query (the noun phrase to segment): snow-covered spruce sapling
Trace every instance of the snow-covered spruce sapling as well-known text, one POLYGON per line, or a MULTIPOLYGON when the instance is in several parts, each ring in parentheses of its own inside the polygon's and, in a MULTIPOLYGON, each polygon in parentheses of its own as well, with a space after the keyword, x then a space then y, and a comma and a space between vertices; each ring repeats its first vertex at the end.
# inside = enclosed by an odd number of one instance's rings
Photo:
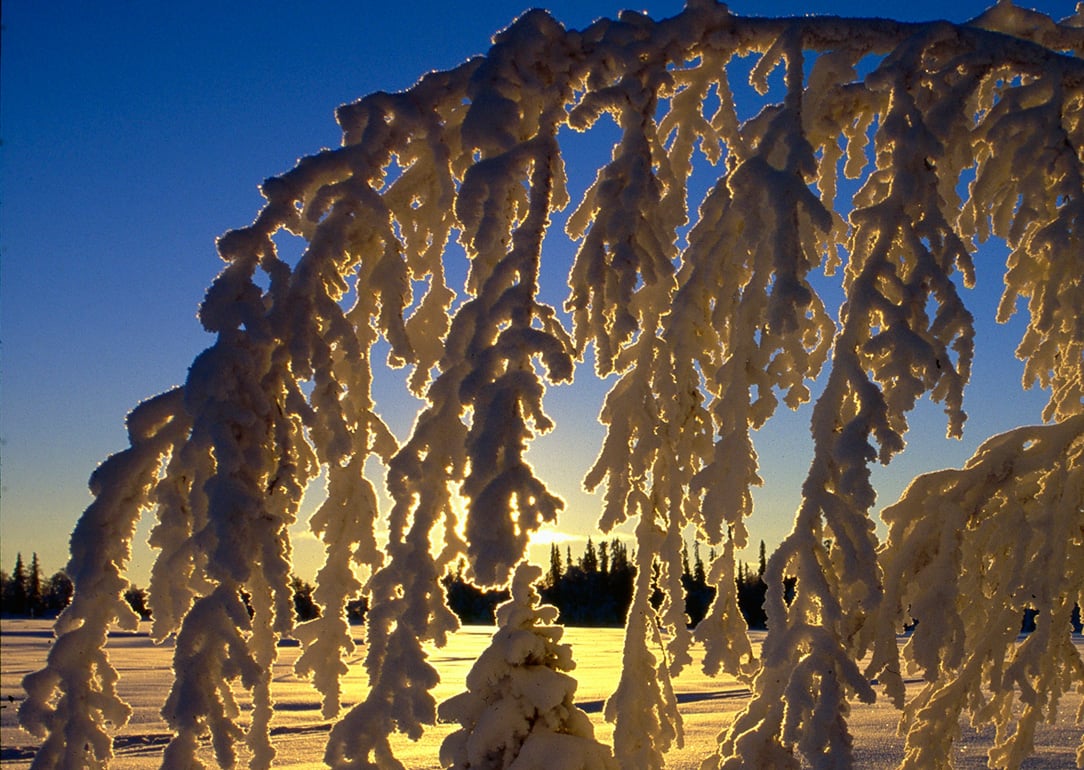
POLYGON ((587 715, 574 704, 576 681, 569 673, 575 668, 570 645, 560 643, 564 628, 556 624, 558 609, 542 604, 534 583, 542 577, 542 568, 522 563, 516 568, 511 587, 511 598, 496 609, 497 631, 470 671, 466 681, 467 690, 439 705, 440 719, 462 725, 443 741, 440 758, 442 766, 451 770, 618 770, 609 748, 594 739, 594 729, 587 715))

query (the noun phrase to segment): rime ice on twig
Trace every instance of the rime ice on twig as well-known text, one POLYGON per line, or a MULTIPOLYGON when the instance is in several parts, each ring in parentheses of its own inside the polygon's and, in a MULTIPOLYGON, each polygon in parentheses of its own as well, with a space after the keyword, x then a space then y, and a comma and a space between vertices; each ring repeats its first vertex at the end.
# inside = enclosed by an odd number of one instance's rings
POLYGON ((128 586, 122 572, 130 556, 130 545, 142 508, 149 506, 162 458, 180 445, 190 426, 179 388, 139 404, 128 417, 130 448, 108 458, 91 476, 90 487, 96 498, 80 520, 72 538, 72 552, 67 572, 79 592, 56 622, 57 639, 50 649, 46 667, 24 678, 23 685, 28 695, 18 711, 21 725, 45 741, 34 756, 34 768, 105 768, 112 755, 112 740, 106 725, 122 726, 128 721, 132 709, 116 695, 117 674, 104 649, 109 628, 114 622, 127 629, 135 629, 139 619, 122 597, 128 586), (58 689, 60 697, 51 702, 58 689))
MULTIPOLYGON (((272 763, 270 671, 278 637, 293 632, 305 645, 297 671, 312 675, 329 719, 340 710, 344 657, 353 650, 344 607, 359 590, 369 595, 366 661, 369 692, 332 730, 324 759, 334 767, 398 767, 388 736, 396 729, 416 739, 437 715, 423 641, 441 643, 456 626, 438 581, 462 554, 479 582, 506 582, 538 526, 555 520, 563 505, 525 460, 529 440, 553 426, 542 405, 547 384, 568 381, 590 345, 600 373, 616 377, 601 414, 608 433, 584 485, 606 487, 602 529, 636 517, 638 582, 627 628, 622 679, 605 712, 615 723, 614 757, 624 768, 661 768, 667 748, 682 739, 671 677, 691 661, 680 579, 681 541, 690 528, 721 552, 711 569, 717 599, 695 636, 706 645, 705 667, 753 680, 755 697, 725 733, 706 767, 849 766, 848 702, 875 694, 855 662, 874 644, 879 666, 893 665, 885 644, 905 597, 916 607, 932 599, 905 580, 883 595, 888 576, 915 576, 914 552, 948 558, 928 541, 935 519, 898 524, 878 556, 869 465, 902 450, 911 409, 924 394, 944 405, 950 435, 961 434, 974 326, 959 289, 974 282, 973 244, 994 234, 1011 247, 999 321, 1026 299, 1030 323, 1017 352, 1026 363, 1025 386, 1049 387, 1048 428, 1013 451, 1029 468, 1014 484, 1042 483, 1042 498, 1079 494, 1079 467, 1046 446, 1074 447, 1084 395, 1084 242, 1084 12, 1061 23, 1003 2, 968 25, 829 18, 745 19, 710 0, 692 0, 679 16, 657 22, 632 11, 573 32, 536 10, 497 35, 489 54, 423 78, 403 94, 378 93, 338 109, 344 146, 309 157, 261 187, 269 203, 252 225, 219 239, 226 267, 207 292, 199 317, 218 340, 195 361, 184 387, 138 407, 131 416, 131 448, 104 463, 92 480, 96 497, 71 540, 76 594, 46 668, 28 677, 22 723, 46 739, 34 767, 103 766, 110 752, 106 722, 126 719, 103 648, 108 624, 125 615, 123 566, 140 509, 156 508, 151 596, 156 640, 177 633, 176 679, 164 712, 176 735, 164 763, 196 766, 201 736, 210 732, 219 764, 230 765, 243 741, 256 768, 272 763), (737 608, 733 568, 759 479, 752 435, 783 400, 791 409, 813 398, 811 383, 832 362, 813 412, 814 454, 793 531, 768 562, 770 632, 757 662, 737 608), (549 216, 570 204, 560 131, 587 130, 608 116, 621 136, 569 217, 566 231, 579 245, 569 276, 568 323, 538 292, 549 216), (328 497, 309 523, 326 548, 314 595, 324 610, 319 620, 292 628, 289 531, 306 488, 323 471, 328 497), (426 402, 401 447, 384 424, 372 397, 373 350, 383 339, 392 366, 410 366, 408 388, 426 402), (373 457, 387 466, 389 542, 378 547, 376 490, 362 474, 373 457), (731 80, 744 67, 762 99, 760 111, 741 121, 731 80), (470 262, 459 303, 447 277, 453 236, 470 262), (818 286, 843 265, 844 302, 837 314, 828 308, 818 286), (285 230, 308 243, 295 266, 279 259, 275 238, 285 230), (234 686, 251 689, 255 706, 247 729, 236 711, 234 686), (691 228, 689 195, 707 188, 691 228), (703 189, 689 184, 704 169, 719 176, 703 189), (848 200, 838 173, 861 182, 848 200), (782 592, 788 575, 798 579, 792 602, 782 592)), ((910 654, 937 680, 906 713, 912 747, 932 736, 931 708, 959 709, 954 693, 975 691, 978 664, 947 665, 944 660, 995 661, 1032 701, 1017 738, 999 734, 996 761, 1014 768, 1028 747, 1027 727, 1060 691, 1053 678, 1074 669, 1048 626, 1014 654, 963 634, 946 641, 921 631, 910 654), (1035 663, 1036 650, 1051 650, 1059 664, 1035 663)), ((998 723, 1011 700, 1001 689, 975 712, 998 723)), ((986 459, 976 459, 944 492, 961 495, 986 459)), ((965 542, 1011 569, 994 542, 965 542)), ((1068 505, 1058 526, 1080 526, 1081 508, 1068 505)), ((987 459, 1026 433, 984 447, 987 459)), ((1065 609, 1043 593, 1039 612, 1065 609)), ((946 755, 949 734, 928 749, 946 755)))
MULTIPOLYGON (((1084 593, 1084 544, 1079 533, 1084 509, 1084 413, 1057 424, 1019 428, 988 439, 962 469, 945 470, 918 477, 899 500, 882 513, 891 533, 881 557, 887 593, 876 623, 877 638, 868 674, 879 678, 893 701, 904 709, 903 724, 907 733, 905 769, 952 767, 952 745, 962 713, 971 712, 973 722, 996 725, 995 742, 989 753, 991 768, 1017 768, 1032 751, 1036 725, 1055 716, 1061 696, 1072 689, 1084 690, 1084 662, 1068 636, 1074 605, 1084 593), (920 672, 927 684, 905 704, 902 672, 920 672), (919 621, 902 652, 905 664, 901 665, 896 635, 902 624, 919 621), (1018 638, 1025 609, 1033 611, 1035 629, 1024 641, 1018 638)), ((1077 755, 1084 760, 1084 740, 1077 755)))

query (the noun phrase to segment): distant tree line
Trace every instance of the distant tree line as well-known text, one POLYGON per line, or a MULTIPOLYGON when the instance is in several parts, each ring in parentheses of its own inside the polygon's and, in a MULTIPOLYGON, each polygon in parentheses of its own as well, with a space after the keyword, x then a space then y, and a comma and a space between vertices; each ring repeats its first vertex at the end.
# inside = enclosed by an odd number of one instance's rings
MULTIPOLYGON (((559 609, 561 623, 578 626, 623 626, 631 602, 635 569, 625 544, 617 538, 596 544, 589 538, 580 557, 575 559, 568 545, 563 553, 555 543, 551 546, 549 564, 541 590, 543 600, 559 609)), ((492 624, 496 606, 509 597, 505 590, 482 590, 463 577, 465 566, 461 561, 455 572, 443 578, 449 605, 464 624, 492 624)), ((682 560, 686 613, 692 627, 703 619, 715 596, 715 587, 708 584, 705 566, 698 543, 693 543, 691 561, 687 545, 682 560)), ((762 577, 765 569, 765 549, 761 542, 760 561, 756 569, 746 564, 739 564, 737 583, 740 607, 750 627, 761 628, 766 624, 763 605, 766 588, 762 577)), ((662 597, 661 592, 652 599, 657 607, 662 597)), ((715 552, 710 551, 708 563, 714 560, 715 552)))
MULTIPOLYGON (((37 554, 33 554, 30 564, 26 565, 20 552, 13 570, 10 574, 0 569, 0 614, 12 617, 54 617, 70 604, 74 591, 73 583, 64 571, 58 571, 48 578, 43 577, 37 554)), ((299 577, 293 576, 290 581, 294 592, 294 608, 299 621, 309 620, 319 616, 319 607, 312 598, 314 587, 299 577)), ((143 619, 150 619, 152 614, 148 601, 148 591, 133 584, 125 591, 125 598, 131 608, 143 619)), ((347 609, 352 621, 361 623, 366 607, 365 599, 359 599, 350 603, 347 609)), ((247 597, 242 594, 242 599, 247 603, 247 597)))
POLYGON ((632 597, 633 583, 636 571, 629 557, 627 547, 619 538, 600 542, 598 546, 589 537, 582 555, 578 561, 573 561, 571 549, 567 545, 563 562, 557 544, 551 545, 550 562, 541 591, 543 600, 559 608, 561 621, 567 625, 586 626, 623 626, 632 597))
MULTIPOLYGON (((630 562, 626 546, 618 539, 601 543, 596 547, 590 538, 579 560, 573 560, 570 547, 566 547, 566 554, 563 560, 557 544, 551 546, 550 563, 540 590, 544 601, 559 608, 561 622, 567 625, 588 626, 622 626, 630 602, 635 571, 630 562)), ((490 624, 494 622, 496 606, 510 597, 505 589, 481 589, 464 578, 465 563, 460 561, 454 573, 449 573, 443 580, 449 606, 464 624, 490 624)))
MULTIPOLYGON (((561 623, 582 626, 622 626, 631 601, 634 571, 625 543, 616 538, 596 544, 589 538, 582 556, 575 560, 569 546, 563 557, 556 543, 551 548, 549 567, 541 591, 545 601, 559 607, 561 623)), ((44 580, 36 552, 28 567, 19 553, 11 576, 0 570, 0 612, 7 616, 28 617, 53 617, 70 603, 73 593, 73 583, 62 570, 44 580)), ((450 606, 464 624, 489 624, 494 622, 496 606, 508 598, 507 590, 479 589, 464 577, 465 564, 461 561, 454 572, 444 576, 443 583, 450 606)), ((716 591, 708 584, 698 544, 694 544, 691 564, 686 550, 683 560, 686 611, 693 626, 704 617, 716 591)), ((747 565, 739 565, 739 599, 743 613, 752 627, 763 626, 764 571, 764 548, 762 543, 760 568, 755 572, 747 565)), ((319 616, 320 610, 313 597, 314 586, 296 575, 291 578, 297 621, 305 621, 319 616)), ((145 620, 151 617, 147 590, 133 584, 125 591, 125 598, 133 610, 145 620)), ((362 623, 367 606, 365 599, 357 599, 347 607, 351 622, 362 623)))
MULTIPOLYGON (((551 546, 549 565, 541 590, 544 601, 558 607, 562 624, 578 626, 623 626, 631 600, 635 568, 624 543, 616 539, 596 545, 588 538, 584 553, 576 560, 567 545, 563 554, 556 544, 551 546)), ((463 574, 466 565, 460 562, 455 572, 446 575, 443 581, 450 607, 464 624, 490 624, 494 622, 496 606, 509 598, 506 590, 484 590, 467 581, 463 574)), ((766 546, 761 540, 756 565, 741 562, 737 565, 736 584, 739 607, 750 629, 765 629, 768 623, 764 607, 767 588, 764 578, 766 567, 766 546)), ((709 584, 698 543, 693 543, 691 561, 688 546, 683 549, 682 565, 686 615, 690 626, 695 627, 705 616, 715 596, 715 587, 709 584)), ((1025 609, 1020 632, 1027 633, 1035 630, 1034 611, 1025 609)), ((794 594, 796 581, 792 576, 784 581, 784 599, 789 604, 794 594)), ((1084 632, 1079 605, 1071 618, 1075 633, 1084 632)), ((657 607, 663 598, 659 591, 651 602, 657 607)), ((707 564, 714 561, 716 553, 710 550, 707 564)))
POLYGON ((70 603, 73 592, 72 582, 62 570, 47 578, 43 576, 37 553, 33 554, 30 564, 26 565, 21 554, 18 553, 12 574, 0 570, 0 614, 24 617, 54 617, 70 603))
MULTIPOLYGON (((596 544, 589 538, 581 556, 575 560, 568 545, 563 556, 556 543, 551 546, 549 565, 541 590, 544 601, 558 607, 562 624, 592 627, 623 627, 631 600, 635 568, 624 543, 617 538, 596 544)), ((62 570, 44 579, 36 552, 27 566, 19 552, 12 574, 0 570, 0 614, 16 617, 54 617, 71 602, 74 584, 62 570)), ((460 560, 455 571, 442 578, 449 606, 464 624, 493 624, 496 606, 509 597, 505 589, 480 589, 464 577, 465 564, 460 560)), ((765 543, 761 541, 757 565, 739 562, 736 578, 739 607, 750 629, 766 629, 767 621, 764 606, 767 586, 763 578, 766 568, 765 543)), ((693 543, 691 562, 687 546, 683 549, 682 564, 686 614, 692 627, 702 621, 715 596, 715 588, 707 582, 705 563, 701 558, 699 543, 693 543)), ((291 578, 297 621, 307 621, 319 616, 320 608, 313 598, 314 586, 296 575, 291 578)), ((132 584, 125 592, 127 602, 143 620, 152 617, 146 590, 132 584)), ((351 623, 362 623, 368 604, 363 597, 348 603, 347 610, 351 623)), ((1035 631, 1034 610, 1025 610, 1020 632, 1035 631)), ((1079 605, 1071 618, 1076 633, 1083 631, 1079 605)), ((789 604, 796 582, 789 578, 784 585, 785 597, 789 604)), ((656 608, 662 598, 661 591, 652 598, 656 608)), ((708 563, 716 557, 712 549, 708 563)))

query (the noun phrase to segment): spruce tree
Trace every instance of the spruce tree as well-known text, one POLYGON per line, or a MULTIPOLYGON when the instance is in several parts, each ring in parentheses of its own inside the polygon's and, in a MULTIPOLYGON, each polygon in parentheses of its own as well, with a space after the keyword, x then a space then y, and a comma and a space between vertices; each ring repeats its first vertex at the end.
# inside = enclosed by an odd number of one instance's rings
POLYGON ((559 643, 565 629, 555 623, 558 613, 555 607, 541 603, 535 583, 542 575, 541 568, 521 562, 512 581, 511 598, 497 609, 498 628, 488 648, 481 654, 466 678, 467 689, 441 704, 439 711, 442 720, 458 722, 461 727, 445 739, 440 751, 442 766, 453 770, 488 769, 544 770, 553 767, 558 758, 562 766, 587 770, 617 770, 609 748, 595 740, 593 725, 585 713, 574 704, 576 680, 567 674, 575 668, 570 645, 559 643))
POLYGON ((555 543, 551 544, 550 555, 550 566, 548 576, 548 583, 550 587, 556 586, 560 581, 562 574, 562 569, 561 558, 558 547, 555 543))
POLYGON ((9 611, 15 615, 23 615, 27 614, 28 582, 26 570, 21 553, 17 553, 16 561, 9 584, 9 591, 10 597, 7 603, 9 611))
POLYGON ((74 589, 71 580, 64 571, 57 571, 46 582, 44 593, 44 603, 46 611, 53 613, 61 612, 70 604, 74 589))
POLYGON ((41 614, 44 608, 40 564, 36 552, 33 552, 30 569, 27 576, 27 588, 26 592, 27 610, 31 616, 37 616, 41 614))
POLYGON ((598 559, 596 551, 591 538, 589 536, 586 546, 584 555, 581 561, 581 566, 584 572, 588 574, 594 573, 598 571, 598 559))

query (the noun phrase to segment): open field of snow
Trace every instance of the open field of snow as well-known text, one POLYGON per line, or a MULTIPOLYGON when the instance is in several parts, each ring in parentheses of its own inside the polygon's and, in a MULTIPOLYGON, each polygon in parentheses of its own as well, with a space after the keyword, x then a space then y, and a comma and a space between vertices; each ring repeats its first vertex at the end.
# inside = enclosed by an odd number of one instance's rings
MULTIPOLYGON (((108 645, 121 676, 120 692, 135 709, 131 720, 116 736, 114 769, 156 768, 169 735, 157 712, 170 684, 171 647, 153 645, 145 631, 134 633, 117 632, 108 645)), ((5 770, 28 767, 37 741, 17 726, 17 708, 23 694, 19 683, 25 674, 42 666, 52 637, 50 621, 4 620, 0 624, 0 701, 0 762, 5 770)), ((277 716, 273 732, 280 767, 297 768, 319 766, 329 723, 320 716, 317 694, 292 672, 299 647, 282 646, 275 674, 277 716)), ((698 767, 700 760, 712 750, 716 734, 728 724, 733 713, 743 706, 749 690, 732 678, 707 678, 696 668, 686 671, 675 684, 685 725, 685 746, 670 753, 668 766, 681 769, 698 767)), ((577 702, 596 723, 596 737, 609 742, 612 727, 602 719, 602 704, 619 680, 622 630, 569 628, 564 639, 574 645, 579 683, 577 702)), ((901 756, 902 740, 895 735, 897 713, 887 704, 855 705, 852 718, 859 768, 894 768, 901 756)), ((431 658, 443 676, 435 694, 440 701, 462 690, 467 671, 491 637, 492 627, 464 627, 444 649, 431 649, 431 658)), ((1043 727, 1036 738, 1037 750, 1025 768, 1073 768, 1081 727, 1073 722, 1082 696, 1076 692, 1064 701, 1056 724, 1043 727)), ((397 755, 408 768, 438 768, 439 743, 455 726, 439 725, 417 744, 402 739, 397 755)), ((977 732, 964 725, 956 759, 958 768, 985 768, 985 753, 992 736, 991 731, 977 732)), ((360 649, 354 663, 353 692, 347 685, 346 702, 359 700, 364 682, 360 649)), ((1074 637, 1078 647, 1084 647, 1084 637, 1074 637)), ((359 644, 363 628, 357 627, 359 644)))

